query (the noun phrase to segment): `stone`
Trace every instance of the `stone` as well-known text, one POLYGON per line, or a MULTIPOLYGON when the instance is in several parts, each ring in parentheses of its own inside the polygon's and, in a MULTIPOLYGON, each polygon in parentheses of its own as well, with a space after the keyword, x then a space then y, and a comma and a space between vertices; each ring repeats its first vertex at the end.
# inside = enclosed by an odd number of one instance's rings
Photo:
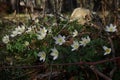
POLYGON ((70 17, 70 22, 77 20, 78 23, 82 25, 83 25, 89 21, 91 20, 91 13, 89 9, 81 8, 77 8, 75 9, 74 9, 70 17))

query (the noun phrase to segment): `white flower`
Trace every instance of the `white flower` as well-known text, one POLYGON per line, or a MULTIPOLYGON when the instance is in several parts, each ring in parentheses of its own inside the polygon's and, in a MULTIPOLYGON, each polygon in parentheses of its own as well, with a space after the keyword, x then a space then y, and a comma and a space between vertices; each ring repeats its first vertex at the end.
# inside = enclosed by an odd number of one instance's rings
POLYGON ((42 34, 47 33, 47 29, 44 27, 40 29, 41 33, 44 33, 42 34))
POLYGON ((60 18, 62 22, 63 21, 65 20, 63 14, 60 14, 60 18))
POLYGON ((53 60, 56 60, 58 57, 59 52, 58 51, 56 48, 54 48, 50 50, 52 50, 52 51, 50 55, 53 56, 53 60))
POLYGON ((44 39, 46 36, 46 34, 37 34, 37 39, 40 40, 44 39))
POLYGON ((22 34, 25 30, 25 26, 21 25, 23 26, 18 26, 17 30, 18 28, 18 34, 22 34))
POLYGON ((37 35, 37 39, 40 40, 44 39, 45 38, 47 33, 47 29, 45 29, 45 26, 44 28, 40 28, 40 31, 36 32, 39 33, 37 35))
POLYGON ((73 37, 76 37, 78 35, 78 31, 76 30, 74 30, 73 35, 73 37))
POLYGON ((3 37, 2 40, 6 45, 10 40, 9 41, 9 36, 7 35, 3 37))
POLYGON ((54 39, 57 41, 54 43, 61 45, 65 42, 65 36, 58 35, 58 37, 54 37, 54 39))
POLYGON ((28 33, 32 31, 32 28, 30 27, 28 27, 26 31, 26 33, 28 33))
POLYGON ((36 20, 35 18, 35 23, 38 23, 39 21, 38 17, 36 20))
POLYGON ((32 26, 30 27, 34 29, 36 28, 36 25, 34 25, 32 26))
POLYGON ((86 38, 82 38, 81 37, 82 41, 80 41, 80 45, 84 46, 85 48, 86 44, 88 44, 90 41, 90 39, 88 35, 86 38))
POLYGON ((80 46, 78 41, 73 41, 73 44, 70 46, 73 48, 72 51, 77 50, 79 47, 80 46))
POLYGON ((40 61, 43 61, 44 62, 46 58, 46 53, 43 51, 38 53, 38 57, 40 57, 40 61))
POLYGON ((47 29, 44 27, 39 29, 41 30, 37 32, 40 34, 46 34, 47 33, 47 29))
POLYGON ((14 37, 18 35, 18 34, 22 34, 25 30, 25 26, 21 25, 23 26, 17 26, 19 27, 15 28, 16 29, 12 32, 11 37, 14 37))
POLYGON ((109 32, 113 32, 117 31, 116 26, 115 26, 112 24, 109 25, 111 26, 106 26, 106 27, 105 31, 109 32))
POLYGON ((28 46, 29 44, 28 40, 27 42, 26 40, 24 43, 25 46, 28 46))
POLYGON ((13 31, 11 35, 9 36, 14 37, 18 35, 18 31, 13 31))
POLYGON ((105 46, 103 46, 103 48, 105 51, 104 55, 106 55, 111 53, 111 48, 109 48, 105 46))

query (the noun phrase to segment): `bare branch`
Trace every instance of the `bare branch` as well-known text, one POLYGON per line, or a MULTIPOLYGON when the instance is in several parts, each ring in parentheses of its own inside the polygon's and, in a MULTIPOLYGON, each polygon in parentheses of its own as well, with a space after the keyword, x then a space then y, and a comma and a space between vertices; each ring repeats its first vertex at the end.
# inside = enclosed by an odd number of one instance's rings
POLYGON ((110 77, 112 78, 114 74, 117 69, 116 65, 110 72, 110 77))
MULTIPOLYGON (((102 60, 95 62, 82 62, 84 61, 73 63, 67 63, 55 64, 51 64, 51 66, 66 66, 79 65, 79 66, 84 65, 94 65, 101 64, 107 62, 115 61, 119 59, 120 59, 120 57, 116 57, 114 58, 103 60, 102 60)), ((30 66, 30 64, 28 67, 28 65, 14 66, 4 66, 0 67, 0 69, 12 69, 15 68, 13 69, 18 68, 16 69, 20 68, 24 69, 33 68, 38 68, 48 66, 50 65, 45 64, 47 65, 43 64, 45 65, 34 65, 30 66)))
POLYGON ((90 66, 90 69, 94 71, 93 72, 97 73, 98 75, 106 80, 113 80, 101 72, 96 68, 94 66, 90 66))
POLYGON ((59 75, 61 73, 59 72, 49 72, 45 74, 40 74, 35 77, 38 79, 44 79, 45 77, 54 76, 54 77, 59 75))

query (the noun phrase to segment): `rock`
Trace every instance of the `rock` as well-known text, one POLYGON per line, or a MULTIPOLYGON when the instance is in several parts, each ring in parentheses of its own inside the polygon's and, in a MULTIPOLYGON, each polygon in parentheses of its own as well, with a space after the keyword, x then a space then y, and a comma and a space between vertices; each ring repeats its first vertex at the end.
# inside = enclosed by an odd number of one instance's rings
POLYGON ((91 20, 91 13, 89 9, 81 8, 78 8, 74 9, 73 13, 72 13, 70 18, 70 22, 73 21, 77 20, 78 23, 82 25, 83 25, 89 21, 91 20))

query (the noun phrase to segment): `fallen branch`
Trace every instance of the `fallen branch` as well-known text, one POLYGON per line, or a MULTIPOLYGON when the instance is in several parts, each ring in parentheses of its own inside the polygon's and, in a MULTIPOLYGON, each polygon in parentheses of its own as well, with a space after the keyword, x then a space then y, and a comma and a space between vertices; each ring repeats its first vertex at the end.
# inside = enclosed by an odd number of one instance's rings
MULTIPOLYGON (((116 54, 114 46, 113 41, 109 35, 111 34, 107 33, 109 42, 110 42, 111 47, 112 51, 112 57, 115 58, 115 52, 116 54)), ((116 72, 117 66, 116 68, 117 64, 115 60, 114 63, 114 67, 110 72, 110 74, 109 72, 111 79, 113 77, 115 70, 116 72)))
POLYGON ((36 76, 36 79, 44 79, 46 77, 50 76, 54 76, 54 77, 59 75, 61 73, 59 72, 51 72, 53 73, 49 72, 45 74, 40 74, 36 76))
POLYGON ((116 65, 110 72, 110 77, 112 78, 114 74, 117 69, 116 65))
POLYGON ((101 72, 96 68, 94 66, 90 66, 90 69, 94 72, 98 74, 98 75, 106 80, 113 80, 101 72))
MULTIPOLYGON (((55 64, 51 64, 51 66, 66 66, 79 65, 93 65, 102 64, 106 62, 108 62, 115 61, 120 59, 120 57, 116 57, 114 58, 103 60, 102 60, 95 62, 82 62, 84 61, 73 63, 67 63, 55 64)), ((42 67, 49 66, 48 64, 43 64, 45 65, 30 65, 32 66, 28 65, 14 66, 1 66, 0 69, 14 69, 12 68, 17 69, 23 68, 22 69, 34 68, 38 68, 42 67)))

